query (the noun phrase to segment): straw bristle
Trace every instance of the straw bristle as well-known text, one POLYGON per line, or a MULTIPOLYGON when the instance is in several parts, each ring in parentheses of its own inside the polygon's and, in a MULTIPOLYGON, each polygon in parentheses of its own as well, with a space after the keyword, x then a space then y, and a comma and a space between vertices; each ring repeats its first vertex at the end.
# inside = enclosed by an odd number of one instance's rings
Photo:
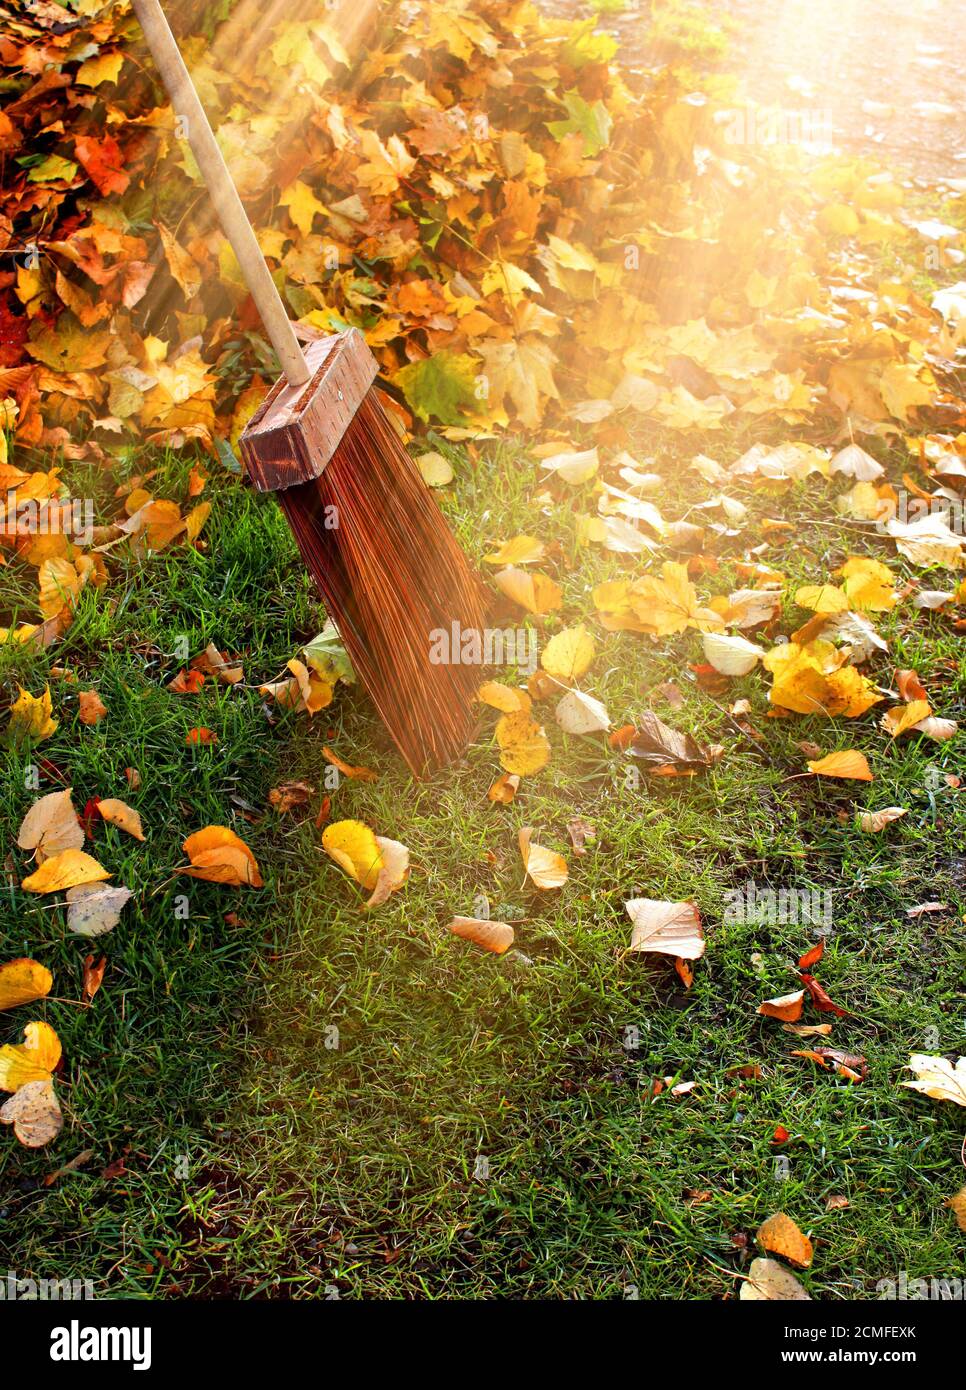
POLYGON ((278 493, 301 553, 358 674, 388 730, 415 775, 422 776, 461 755, 474 729, 473 699, 480 676, 478 668, 455 661, 436 665, 430 658, 434 631, 482 630, 486 618, 483 591, 449 529, 431 493, 388 420, 373 390, 368 393, 320 479, 287 488, 278 493))

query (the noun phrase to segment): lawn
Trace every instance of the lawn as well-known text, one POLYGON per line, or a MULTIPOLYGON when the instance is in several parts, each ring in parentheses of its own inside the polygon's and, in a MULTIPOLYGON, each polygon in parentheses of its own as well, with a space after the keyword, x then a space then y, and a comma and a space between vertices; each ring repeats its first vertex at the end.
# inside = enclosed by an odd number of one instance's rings
MULTIPOLYGON (((814 1259, 796 1275, 815 1300, 876 1299, 883 1281, 958 1276, 964 1235, 947 1201, 963 1186, 963 1109, 903 1089, 910 1054, 964 1051, 966 869, 960 732, 946 742, 882 729, 900 670, 915 670, 943 720, 966 716, 962 591, 935 608, 915 606, 917 591, 957 589, 962 570, 911 562, 882 531, 839 510, 853 477, 710 477, 691 466, 702 455, 727 469, 753 445, 816 444, 824 461, 853 437, 909 495, 966 473, 961 336, 929 306, 962 272, 936 248, 963 239, 964 189, 884 177, 870 160, 728 145, 713 109, 736 98, 725 36, 692 4, 653 4, 653 34, 631 6, 609 3, 627 55, 587 25, 548 25, 527 7, 416 3, 380 12, 351 75, 333 36, 241 0, 221 7, 185 3, 190 60, 242 178, 246 201, 288 309, 314 329, 365 328, 413 454, 443 453, 455 476, 435 493, 462 546, 493 588, 495 547, 517 535, 539 537, 563 604, 538 618, 499 599, 500 626, 528 626, 541 652, 555 632, 585 623, 597 648, 583 685, 620 729, 650 712, 717 753, 695 776, 653 776, 605 735, 565 734, 550 700, 534 704, 552 755, 506 805, 487 797, 502 768, 489 705, 462 760, 424 783, 413 780, 359 687, 345 684, 310 718, 263 693, 327 622, 276 502, 246 484, 231 443, 276 369, 226 245, 212 226, 124 12, 112 10, 88 53, 85 7, 57 34, 49 5, 1 55, 0 102, 39 149, 0 166, 18 235, 55 234, 39 263, 0 277, 0 400, 12 467, 51 470, 109 526, 152 497, 211 510, 200 536, 150 552, 116 535, 104 555, 108 583, 83 587, 59 641, 0 643, 4 697, 50 689, 56 730, 38 745, 12 743, 0 709, 3 957, 38 959, 55 977, 50 997, 2 1015, 1 1046, 44 1018, 64 1045, 55 1081, 66 1124, 53 1144, 31 1151, 0 1131, 0 1230, 10 1270, 22 1278, 89 1279, 100 1298, 737 1300, 765 1218, 783 1211, 813 1240, 814 1259), (783 575, 780 616, 743 634, 771 650, 813 617, 795 593, 827 582, 850 555, 886 563, 898 599, 866 615, 887 647, 859 665, 884 699, 858 718, 781 713, 766 670, 716 680, 698 632, 609 631, 599 620, 594 589, 686 562, 701 605, 751 586, 756 563, 783 575), (69 931, 61 896, 28 892, 17 830, 36 797, 68 785, 91 830, 86 847, 133 895, 113 932, 89 943, 69 931), (605 481, 619 485, 622 451, 661 482, 651 498, 670 529, 651 554, 622 555, 587 540, 605 481), (409 847, 409 881, 376 909, 323 849, 324 825, 349 818, 409 847), (691 978, 666 955, 629 951, 633 898, 696 903, 707 942, 691 978), (257 856, 264 887, 218 885, 184 875, 186 836, 209 825, 232 827, 257 856), (805 1006, 802 1024, 832 1023, 830 1037, 797 1036, 757 1008, 800 987, 798 961, 824 940, 815 976, 840 1013, 805 1006), (179 694, 169 682, 210 643, 244 666, 243 680, 179 694), (827 920, 730 910, 749 885, 827 903, 827 920), (521 827, 570 865, 559 892, 533 887, 517 849, 521 827), (511 923, 515 946, 495 956, 448 932, 455 914, 511 923), (874 781, 813 776, 807 760, 849 748, 867 755, 874 781), (574 485, 540 466, 547 455, 600 448, 600 473, 574 485), (143 844, 98 818, 92 799, 112 797, 141 813, 143 844), (824 1043, 860 1059, 852 1079, 799 1054, 824 1043), (307 803, 281 814, 269 793, 294 780, 311 784, 307 803), (82 993, 86 954, 107 958, 103 984, 87 1007, 82 993), (891 806, 907 812, 879 833, 865 833, 857 816, 891 806), (336 774, 324 751, 379 774, 373 782, 336 774), (92 689, 108 713, 85 724, 78 696, 92 689), (570 835, 576 820, 595 827, 581 854, 570 835), (69 76, 28 98, 48 66, 69 76)), ((37 622, 39 570, 8 544, 0 571, 0 623, 37 622)), ((515 686, 526 673, 479 671, 515 686)))
MULTIPOLYGON (((603 634, 594 689, 620 723, 653 706, 669 723, 726 748, 720 763, 694 779, 635 779, 605 742, 551 731, 552 764, 504 807, 484 795, 498 769, 487 710, 464 763, 423 785, 413 782, 360 696, 346 692, 318 716, 270 713, 258 690, 322 624, 277 506, 227 476, 213 483, 207 545, 130 563, 121 592, 85 590, 77 619, 60 645, 32 658, 8 645, 3 676, 36 691, 51 677, 58 728, 42 755, 69 772, 76 798, 125 794, 124 767, 140 769, 145 846, 101 826, 93 850, 136 895, 105 945, 109 973, 90 1010, 78 1007, 83 950, 55 911, 13 887, 1 908, 7 944, 50 964, 57 985, 44 1013, 63 1039, 66 1130, 57 1157, 90 1151, 83 1165, 44 1188, 51 1155, 0 1148, 10 1267, 93 1280, 99 1296, 734 1297, 748 1233, 779 1207, 812 1233, 818 1256, 805 1282, 818 1297, 873 1297, 878 1279, 949 1274, 961 1257, 961 1239, 942 1201, 956 1188, 962 1130, 957 1114, 897 1088, 909 1051, 956 1049, 962 1028, 962 819, 954 791, 931 792, 925 769, 957 765, 922 739, 883 747, 873 714, 845 729, 809 717, 770 722, 760 746, 690 677, 694 634, 658 642, 626 633, 603 634), (831 890, 835 918, 819 977, 851 1017, 835 1021, 833 1044, 869 1057, 869 1078, 855 1086, 789 1054, 801 1043, 755 1012, 759 1002, 795 987, 794 962, 817 938, 809 923, 727 922, 723 893, 752 880, 759 886, 831 890), (376 784, 343 779, 330 793, 333 818, 357 817, 410 846, 414 867, 408 886, 373 914, 321 849, 315 807, 280 817, 265 803, 270 787, 300 777, 325 790, 324 744, 381 772, 376 784), (630 929, 621 903, 633 895, 698 902, 710 945, 688 992, 660 958, 622 957, 630 929), (207 823, 233 824, 256 852, 267 886, 257 892, 178 879, 182 837, 207 823), (193 654, 210 641, 243 655, 246 683, 178 697, 165 689, 182 636, 193 654), (802 739, 865 748, 879 767, 875 786, 800 777, 802 739), (559 895, 523 888, 515 832, 525 823, 571 860, 572 879, 559 895), (453 913, 473 914, 485 896, 492 916, 516 925, 517 948, 487 957, 444 931, 453 913), (855 828, 855 807, 908 806, 886 839, 855 828), (77 722, 75 692, 94 682, 110 713, 94 728, 77 722), (577 815, 597 826, 597 842, 574 857, 565 827, 577 815), (186 731, 199 723, 217 731, 217 746, 186 748, 186 731), (929 899, 948 903, 946 913, 907 920, 906 908, 929 899), (676 682, 682 709, 650 692, 676 682), (774 1147, 776 1125, 793 1137, 774 1147)), ((444 505, 470 554, 533 524, 534 463, 507 445, 471 464, 454 450, 458 479, 444 505)), ((848 552, 885 549, 828 526, 824 483, 784 499, 800 528, 767 555, 795 584, 832 569, 848 552)), ((947 618, 920 612, 881 624, 895 664, 915 666, 928 687, 942 682, 944 714, 961 713, 964 679, 947 618)), ((590 587, 621 566, 573 545, 575 500, 568 491, 544 523, 562 542, 563 622, 585 608, 590 587)), ((3 819, 9 843, 29 802, 23 754, 8 750, 3 819)), ((157 493, 183 494, 189 460, 140 454, 131 467, 158 467, 157 493)), ((747 696, 765 726, 760 675, 733 681, 727 701, 747 696)), ((701 491, 664 456, 675 502, 701 491)), ((3 574, 7 605, 25 578, 14 562, 3 574)))

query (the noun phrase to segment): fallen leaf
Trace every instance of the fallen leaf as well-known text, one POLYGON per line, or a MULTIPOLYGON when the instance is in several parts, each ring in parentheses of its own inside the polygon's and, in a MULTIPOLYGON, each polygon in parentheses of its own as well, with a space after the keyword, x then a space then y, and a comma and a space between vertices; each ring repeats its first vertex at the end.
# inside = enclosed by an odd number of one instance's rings
POLYGON ((567 683, 579 681, 593 662, 596 646, 594 638, 582 624, 575 627, 562 630, 548 642, 540 657, 540 665, 550 676, 567 683))
POLYGON ((954 1066, 947 1057, 924 1054, 913 1054, 907 1066, 916 1073, 917 1080, 901 1082, 903 1086, 942 1101, 950 1101, 961 1106, 966 1106, 966 1057, 958 1057, 954 1066))
POLYGON ((503 804, 510 804, 514 799, 521 780, 519 774, 504 773, 493 783, 488 792, 488 799, 492 802, 503 804))
POLYGON ((269 791, 269 801, 280 816, 295 808, 305 806, 315 791, 315 787, 310 783, 303 781, 295 781, 281 784, 269 791))
POLYGON ((190 862, 190 866, 182 868, 181 872, 202 880, 233 886, 264 887, 257 862, 251 850, 229 827, 210 825, 189 836, 183 843, 183 850, 190 862))
POLYGON ((695 903, 688 901, 669 901, 640 898, 626 901, 624 906, 633 924, 629 952, 654 952, 690 960, 699 959, 705 952, 705 942, 699 913, 695 903))
POLYGON ((860 813, 857 818, 859 827, 864 833, 880 833, 886 826, 908 814, 907 808, 887 807, 876 811, 860 813))
POLYGON ((79 935, 92 938, 108 933, 117 925, 124 905, 132 896, 131 890, 122 886, 112 886, 96 883, 84 883, 67 889, 66 897, 68 905, 67 921, 68 929, 79 935))
POLYGON ((668 772, 690 775, 711 765, 712 758, 710 750, 703 748, 688 734, 682 734, 670 728, 651 711, 647 711, 641 716, 630 746, 632 755, 644 762, 653 775, 668 775, 668 772))
POLYGON ((805 989, 763 1001, 758 1008, 758 1014, 779 1019, 788 1023, 793 1023, 799 1019, 802 1012, 805 994, 805 989))
POLYGON ((98 804, 98 812, 103 820, 116 826, 134 838, 143 842, 145 838, 139 813, 122 801, 115 799, 109 798, 100 800, 98 804))
POLYGON ((502 922, 466 917, 454 917, 447 929, 459 937, 470 941, 496 954, 503 954, 514 943, 514 931, 512 926, 502 922))
POLYGON ((95 963, 94 955, 88 955, 84 962, 83 987, 83 998, 90 1003, 102 985, 107 963, 107 956, 103 956, 95 963))
POLYGON ((510 565, 495 575, 494 582, 505 596, 529 612, 538 615, 557 610, 562 606, 562 591, 559 585, 547 576, 538 572, 530 573, 510 565))
POLYGON ((869 781, 874 779, 865 756, 856 750, 844 750, 807 763, 808 770, 813 774, 843 779, 869 781))
POLYGON ((49 686, 45 686, 44 696, 35 697, 20 686, 17 701, 10 706, 6 740, 15 747, 27 742, 39 743, 53 734, 58 727, 58 722, 51 717, 52 706, 49 686))
POLYGON ((398 842, 378 836, 365 823, 354 820, 344 820, 330 824, 323 833, 322 846, 332 859, 362 887, 372 895, 365 906, 376 906, 387 900, 390 894, 403 886, 409 874, 408 851, 398 842))
POLYGON ((378 780, 378 773, 364 766, 352 766, 346 763, 329 747, 323 745, 322 752, 323 758, 331 765, 335 767, 346 777, 364 782, 374 782, 378 780))
POLYGON ((65 790, 48 794, 35 801, 27 812, 18 832, 17 843, 22 850, 34 850, 38 865, 65 849, 80 849, 84 842, 84 832, 78 821, 76 812, 73 806, 70 788, 65 790))
POLYGON ((702 638, 705 658, 719 673, 730 676, 739 676, 748 674, 765 654, 762 648, 742 637, 717 633, 705 633, 702 638))
POLYGON ((558 724, 566 733, 576 735, 585 735, 603 732, 610 728, 611 722, 610 717, 605 707, 601 702, 578 690, 571 690, 561 699, 556 708, 555 715, 558 724))
POLYGON ((742 1283, 739 1297, 739 1301, 810 1301, 810 1296, 795 1276, 777 1261, 769 1258, 759 1257, 750 1263, 748 1278, 742 1283))
POLYGON ((53 978, 49 970, 38 962, 28 958, 20 958, 0 965, 0 1011, 11 1009, 44 997, 48 994, 52 986, 53 978))
POLYGON ((497 724, 495 732, 496 740, 501 750, 500 763, 505 770, 520 776, 531 775, 541 770, 549 761, 551 749, 543 728, 526 713, 521 711, 503 715, 497 724))
POLYGON ((97 724, 107 716, 108 711, 96 690, 83 691, 78 694, 79 717, 82 723, 89 726, 97 724))
POLYGON ((531 842, 532 827, 522 827, 518 833, 518 843, 526 875, 538 889, 546 891, 561 888, 567 879, 569 871, 566 861, 561 855, 531 842))
POLYGON ((23 1083, 13 1096, 0 1107, 0 1122, 13 1125, 14 1134, 20 1143, 29 1148, 41 1148, 57 1137, 63 1127, 63 1116, 51 1081, 48 1077, 23 1083))
POLYGON ((568 822, 567 831, 575 854, 579 857, 586 853, 585 844, 596 842, 596 827, 592 824, 580 817, 576 817, 568 822))
POLYGON ((22 887, 25 891, 37 893, 48 893, 110 878, 111 874, 92 857, 77 848, 68 848, 49 858, 32 874, 23 880, 22 887))
POLYGON ((780 1211, 767 1219, 759 1228, 755 1237, 761 1245, 772 1253, 779 1255, 801 1268, 806 1268, 812 1263, 813 1249, 811 1243, 792 1219, 780 1211))
POLYGON ((830 1012, 842 1017, 848 1017, 848 1011, 835 1004, 821 985, 807 972, 800 972, 800 978, 808 991, 813 1004, 822 1012, 830 1012))
POLYGON ((61 1056, 61 1044, 54 1030, 46 1022, 32 1021, 23 1029, 25 1041, 19 1045, 9 1044, 0 1047, 0 1089, 15 1092, 22 1086, 37 1080, 50 1081, 61 1056))

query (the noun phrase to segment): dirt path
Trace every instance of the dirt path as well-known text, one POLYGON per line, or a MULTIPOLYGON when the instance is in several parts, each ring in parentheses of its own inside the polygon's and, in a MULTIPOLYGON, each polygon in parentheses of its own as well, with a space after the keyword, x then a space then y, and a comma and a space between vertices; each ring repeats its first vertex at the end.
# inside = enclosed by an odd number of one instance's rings
MULTIPOLYGON (((776 107, 793 119, 803 116, 829 134, 835 147, 873 155, 891 168, 904 169, 926 181, 966 179, 966 116, 962 94, 966 88, 966 0, 784 0, 780 5, 764 0, 716 0, 707 7, 714 23, 723 25, 731 36, 720 68, 739 76, 751 101, 776 107)), ((656 60, 643 23, 650 11, 648 0, 632 0, 622 15, 602 15, 599 23, 620 38, 624 60, 648 66, 656 60)), ((575 12, 573 0, 543 0, 544 8, 560 15, 575 12)))

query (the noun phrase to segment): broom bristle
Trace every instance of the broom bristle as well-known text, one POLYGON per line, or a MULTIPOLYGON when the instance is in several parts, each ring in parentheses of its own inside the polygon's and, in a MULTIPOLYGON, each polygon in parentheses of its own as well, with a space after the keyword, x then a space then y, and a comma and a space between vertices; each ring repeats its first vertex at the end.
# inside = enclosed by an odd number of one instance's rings
POLYGON ((481 673, 472 666, 459 664, 460 643, 450 645, 448 662, 437 664, 431 659, 434 632, 483 628, 486 613, 483 592, 417 468, 389 422, 374 392, 369 390, 320 479, 281 490, 278 495, 306 565, 315 580, 355 668, 381 718, 414 774, 421 777, 461 755, 474 727, 473 700, 481 673))

